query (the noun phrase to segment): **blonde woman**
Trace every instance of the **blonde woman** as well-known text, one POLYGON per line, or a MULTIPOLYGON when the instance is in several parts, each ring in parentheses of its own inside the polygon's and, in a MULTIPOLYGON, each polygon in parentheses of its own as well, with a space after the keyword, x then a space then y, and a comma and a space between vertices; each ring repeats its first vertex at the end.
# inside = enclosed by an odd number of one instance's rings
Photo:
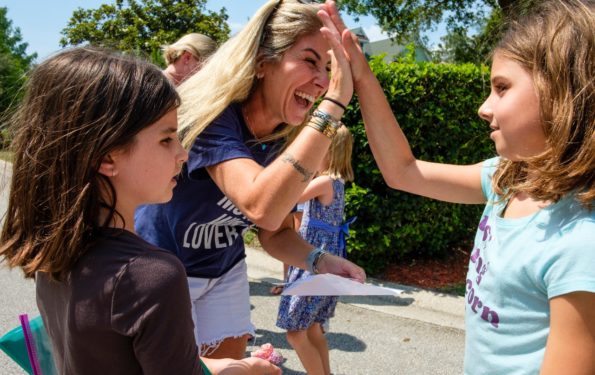
POLYGON ((307 269, 343 275, 363 281, 366 275, 361 268, 342 258, 314 248, 299 237, 293 228, 290 213, 320 164, 340 123, 340 119, 353 93, 351 71, 342 46, 336 39, 337 30, 330 21, 325 28, 319 17, 323 13, 319 4, 307 4, 294 0, 274 1, 261 7, 242 31, 223 45, 208 61, 202 70, 181 85, 180 126, 184 135, 183 142, 191 151, 170 203, 143 207, 137 213, 137 231, 147 240, 175 253, 185 265, 191 296, 196 338, 203 355, 213 358, 242 358, 245 354, 247 339, 256 331, 250 320, 249 290, 242 233, 253 224, 259 228, 259 238, 265 250, 285 263, 307 269), (291 144, 280 153, 281 139, 287 131, 304 123, 308 123, 291 144), (324 99, 313 113, 314 102, 323 95, 324 99))
POLYGON ((205 35, 197 33, 190 33, 182 37, 174 43, 163 47, 163 57, 166 62, 167 66, 164 70, 164 74, 177 86, 200 69, 205 60, 216 50, 217 45, 211 38, 205 35))

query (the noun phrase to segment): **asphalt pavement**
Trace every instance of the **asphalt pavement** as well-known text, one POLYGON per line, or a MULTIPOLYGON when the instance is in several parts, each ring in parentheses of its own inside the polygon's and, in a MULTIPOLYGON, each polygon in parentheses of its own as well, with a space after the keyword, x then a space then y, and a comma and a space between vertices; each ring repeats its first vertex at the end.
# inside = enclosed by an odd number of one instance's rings
MULTIPOLYGON (((447 295, 382 281, 369 279, 370 283, 405 290, 399 297, 379 296, 341 297, 327 335, 330 350, 331 368, 334 374, 348 375, 389 374, 461 374, 463 366, 464 336, 464 298, 447 295)), ((286 341, 284 331, 275 326, 279 297, 268 293, 272 283, 281 281, 282 264, 259 249, 247 248, 247 258, 251 295, 252 319, 257 328, 255 339, 249 343, 248 351, 254 350, 262 344, 269 342, 286 358, 281 366, 285 375, 305 374, 295 353, 286 341)), ((36 306, 34 285, 31 280, 25 280, 19 270, 9 270, 2 265, 0 269, 0 336, 19 324, 18 315, 27 312, 31 318, 39 314, 36 306)), ((0 374, 9 375, 26 373, 0 350, 0 374)), ((0 163, 0 212, 5 212, 7 191, 5 187, 6 177, 10 175, 10 166, 0 163)))
MULTIPOLYGON (((357 296, 341 297, 327 335, 330 351, 331 369, 334 374, 350 375, 387 374, 461 374, 463 366, 464 338, 464 298, 427 291, 407 286, 371 279, 366 281, 381 286, 405 290, 399 297, 387 296, 357 296)), ((283 374, 305 374, 296 354, 286 342, 284 331, 275 326, 279 297, 270 295, 269 290, 272 283, 281 282, 282 263, 267 255, 262 249, 247 248, 248 269, 251 291, 252 319, 257 328, 256 342, 248 350, 253 350, 263 343, 271 342, 287 360, 282 364, 283 374)))

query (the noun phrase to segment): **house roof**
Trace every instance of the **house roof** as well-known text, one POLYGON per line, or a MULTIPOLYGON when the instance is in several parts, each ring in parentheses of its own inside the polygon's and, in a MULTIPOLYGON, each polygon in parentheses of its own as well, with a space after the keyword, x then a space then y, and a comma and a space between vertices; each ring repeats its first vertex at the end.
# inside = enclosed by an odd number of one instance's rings
MULTIPOLYGON (((393 41, 390 39, 385 39, 371 42, 362 27, 358 27, 351 30, 358 38, 362 47, 363 51, 368 57, 376 55, 385 54, 384 60, 387 62, 391 62, 396 60, 400 56, 408 52, 406 46, 393 41)), ((415 48, 415 57, 416 61, 430 61, 431 59, 429 53, 423 48, 416 45, 415 48)))

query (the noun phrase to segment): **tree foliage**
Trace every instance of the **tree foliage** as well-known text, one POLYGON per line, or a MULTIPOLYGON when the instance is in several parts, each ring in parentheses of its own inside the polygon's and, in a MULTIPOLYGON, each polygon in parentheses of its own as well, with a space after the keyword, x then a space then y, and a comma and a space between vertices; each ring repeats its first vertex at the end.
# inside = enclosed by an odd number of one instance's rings
POLYGON ((375 17, 382 29, 395 39, 399 41, 428 41, 418 37, 425 32, 435 30, 438 24, 442 23, 446 25, 447 35, 443 36, 437 50, 434 54, 435 60, 456 63, 483 63, 488 54, 499 40, 508 20, 528 12, 539 0, 394 0, 390 1, 382 0, 345 0, 341 2, 343 9, 354 15, 371 15, 375 17))
POLYGON ((22 41, 21 33, 19 27, 13 28, 12 21, 7 18, 7 7, 0 7, 0 119, 6 110, 18 100, 24 80, 25 74, 29 69, 37 55, 34 53, 30 55, 26 51, 28 44, 22 41))
MULTIPOLYGON (((391 262, 406 258, 410 254, 438 257, 446 256, 457 248, 469 249, 469 240, 473 238, 483 206, 454 204, 430 199, 389 188, 379 171, 369 146, 358 102, 353 99, 342 121, 347 124, 354 136, 353 163, 355 182, 346 188, 346 217, 357 216, 357 221, 351 226, 348 244, 349 259, 364 267, 369 274, 374 274, 391 262)), ((414 54, 409 54, 395 63, 386 63, 379 55, 373 58, 370 64, 404 133, 406 134, 413 153, 418 159, 453 164, 473 164, 496 155, 493 142, 489 139, 489 125, 477 116, 477 109, 489 92, 489 71, 486 65, 415 62, 414 54)))
POLYGON ((486 18, 490 11, 497 5, 495 0, 375 0, 344 0, 339 3, 349 13, 355 15, 371 15, 376 19, 383 30, 396 39, 402 41, 418 35, 425 31, 434 29, 439 23, 444 22, 450 27, 458 26, 467 27, 475 25, 482 20, 486 18))
POLYGON ((227 23, 228 16, 224 7, 218 12, 206 10, 207 0, 115 0, 115 3, 102 5, 97 9, 85 9, 79 8, 75 10, 66 27, 61 32, 63 36, 60 42, 63 47, 69 45, 91 44, 105 46, 120 50, 140 53, 150 57, 154 60, 159 60, 159 50, 162 45, 171 43, 188 33, 195 32, 207 35, 219 42, 226 40, 229 35, 230 29, 227 23))
POLYGON ((450 29, 446 35, 442 37, 437 49, 433 53, 434 60, 437 61, 455 63, 471 63, 480 64, 485 63, 488 56, 500 38, 504 29, 505 25, 502 19, 503 15, 501 9, 494 9, 489 17, 482 21, 477 28, 480 31, 474 34, 470 34, 467 28, 459 26, 455 26, 450 29))

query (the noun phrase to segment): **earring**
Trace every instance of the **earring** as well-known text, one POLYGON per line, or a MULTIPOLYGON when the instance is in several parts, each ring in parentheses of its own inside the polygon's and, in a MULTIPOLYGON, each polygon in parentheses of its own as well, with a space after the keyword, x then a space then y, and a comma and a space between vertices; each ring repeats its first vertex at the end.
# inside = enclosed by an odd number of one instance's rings
POLYGON ((256 78, 258 79, 262 79, 264 77, 264 73, 260 72, 256 74, 256 78))

